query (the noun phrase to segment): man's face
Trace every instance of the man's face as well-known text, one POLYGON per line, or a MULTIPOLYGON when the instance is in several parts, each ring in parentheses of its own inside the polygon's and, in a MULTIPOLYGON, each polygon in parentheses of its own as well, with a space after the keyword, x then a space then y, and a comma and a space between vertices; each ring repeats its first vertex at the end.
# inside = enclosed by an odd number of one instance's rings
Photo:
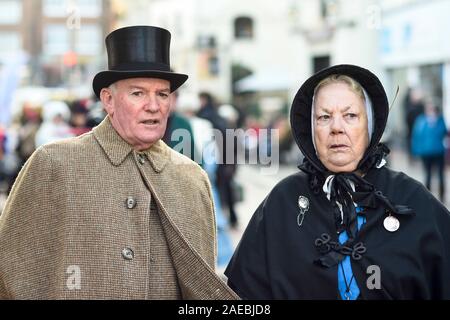
POLYGON ((332 83, 320 88, 316 96, 314 110, 314 123, 315 143, 318 157, 325 167, 332 172, 351 172, 355 170, 359 162, 362 158, 369 143, 367 117, 363 99, 350 89, 349 85, 345 83, 332 83))
POLYGON ((112 87, 102 89, 101 94, 101 99, 105 108, 111 119, 112 124, 121 137, 139 151, 147 149, 157 141, 163 137, 166 127, 170 109, 170 83, 166 80, 154 78, 133 78, 117 81, 112 87))

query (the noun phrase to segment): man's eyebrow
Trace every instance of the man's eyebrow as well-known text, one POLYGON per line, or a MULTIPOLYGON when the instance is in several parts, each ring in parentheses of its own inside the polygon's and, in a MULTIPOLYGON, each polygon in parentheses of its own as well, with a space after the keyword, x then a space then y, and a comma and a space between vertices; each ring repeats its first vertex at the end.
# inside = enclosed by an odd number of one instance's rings
MULTIPOLYGON (((149 90, 144 87, 137 85, 130 85, 129 88, 129 90, 134 90, 138 89, 137 90, 147 91, 149 90)), ((164 91, 170 92, 170 88, 159 88, 161 89, 156 89, 156 91, 161 92, 166 92, 164 91)))
POLYGON ((129 86, 129 90, 131 90, 136 89, 145 91, 146 90, 145 88, 138 85, 131 85, 129 86))

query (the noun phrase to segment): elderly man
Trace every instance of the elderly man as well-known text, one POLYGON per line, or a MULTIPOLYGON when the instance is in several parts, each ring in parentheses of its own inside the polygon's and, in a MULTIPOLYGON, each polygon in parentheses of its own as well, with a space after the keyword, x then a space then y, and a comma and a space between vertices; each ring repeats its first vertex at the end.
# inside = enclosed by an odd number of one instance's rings
POLYGON ((186 81, 187 76, 170 72, 169 54, 170 34, 166 29, 146 26, 136 26, 115 30, 106 39, 109 70, 98 73, 93 81, 94 92, 101 100, 108 115, 102 123, 91 132, 79 137, 45 145, 37 150, 23 168, 17 179, 0 220, 0 298, 23 299, 233 299, 237 296, 220 279, 214 272, 216 253, 215 224, 211 191, 207 176, 197 164, 170 149, 160 140, 164 133, 168 116, 170 94, 186 81))

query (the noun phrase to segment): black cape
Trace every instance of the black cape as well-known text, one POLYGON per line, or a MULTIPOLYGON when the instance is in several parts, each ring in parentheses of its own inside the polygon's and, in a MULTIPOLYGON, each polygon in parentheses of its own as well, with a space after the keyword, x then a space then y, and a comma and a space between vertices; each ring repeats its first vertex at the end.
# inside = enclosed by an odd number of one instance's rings
MULTIPOLYGON (((286 178, 276 185, 254 214, 225 272, 229 285, 244 299, 340 299, 337 281, 338 266, 326 268, 315 263, 321 255, 314 242, 324 233, 330 234, 333 240, 338 242, 335 221, 331 204, 323 192, 315 195, 310 188, 307 174, 300 172, 286 178), (306 213, 302 225, 298 226, 297 219, 299 212, 298 198, 301 194, 309 199, 309 209, 306 213)), ((400 222, 400 228, 394 232, 387 231, 382 224, 388 215, 383 207, 364 210, 367 221, 358 234, 356 241, 362 241, 367 249, 360 260, 351 260, 354 275, 360 290, 360 299, 450 299, 450 213, 423 185, 403 173, 393 171, 384 167, 380 169, 371 169, 364 178, 394 203, 408 205, 415 213, 411 215, 396 215, 400 222), (372 265, 379 266, 381 289, 369 289, 367 282, 372 273, 367 268, 372 265)))

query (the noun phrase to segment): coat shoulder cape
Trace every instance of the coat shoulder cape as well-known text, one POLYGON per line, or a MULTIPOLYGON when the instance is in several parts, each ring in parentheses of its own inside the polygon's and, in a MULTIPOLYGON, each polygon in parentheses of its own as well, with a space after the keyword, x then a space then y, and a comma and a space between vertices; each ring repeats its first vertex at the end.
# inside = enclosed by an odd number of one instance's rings
POLYGON ((215 222, 211 192, 206 173, 193 161, 171 150, 161 141, 145 152, 146 160, 119 137, 107 119, 91 132, 80 137, 40 147, 27 162, 18 177, 0 219, 0 299, 146 299, 152 295, 148 286, 150 282, 155 283, 154 291, 170 289, 165 281, 172 273, 167 270, 175 270, 182 299, 232 299, 236 297, 214 272, 216 252, 215 222), (149 212, 152 205, 156 205, 156 210, 170 254, 161 246, 156 246, 151 240, 162 233, 149 228, 152 222, 149 212), (79 267, 81 274, 80 289, 72 290, 67 284, 70 279, 67 272, 74 265, 79 267), (122 258, 123 248, 133 248, 135 258, 130 261, 122 258), (126 205, 130 196, 136 201, 132 209, 126 205), (160 257, 156 262, 150 259, 155 256, 160 257), (153 255, 157 249, 161 254, 153 255))
MULTIPOLYGON (((324 233, 328 234, 337 242, 337 234, 331 205, 324 193, 314 194, 309 186, 308 176, 303 171, 287 177, 277 184, 256 210, 225 272, 229 284, 242 298, 251 299, 338 299, 337 280, 337 266, 326 268, 313 263, 321 256, 313 243, 324 233), (305 196, 309 201, 309 208, 305 213, 303 222, 300 227, 297 219, 300 212, 298 201, 299 196, 305 196)), ((365 244, 367 251, 359 261, 351 260, 354 275, 361 292, 360 299, 450 299, 450 213, 435 197, 418 182, 404 174, 385 168, 371 170, 365 178, 395 204, 406 205, 415 211, 413 215, 396 216, 400 222, 400 228, 395 232, 388 232, 383 225, 383 221, 388 215, 383 208, 363 210, 367 220, 356 238, 365 244), (378 266, 380 271, 380 285, 377 289, 367 285, 373 272, 371 266, 378 266)))

